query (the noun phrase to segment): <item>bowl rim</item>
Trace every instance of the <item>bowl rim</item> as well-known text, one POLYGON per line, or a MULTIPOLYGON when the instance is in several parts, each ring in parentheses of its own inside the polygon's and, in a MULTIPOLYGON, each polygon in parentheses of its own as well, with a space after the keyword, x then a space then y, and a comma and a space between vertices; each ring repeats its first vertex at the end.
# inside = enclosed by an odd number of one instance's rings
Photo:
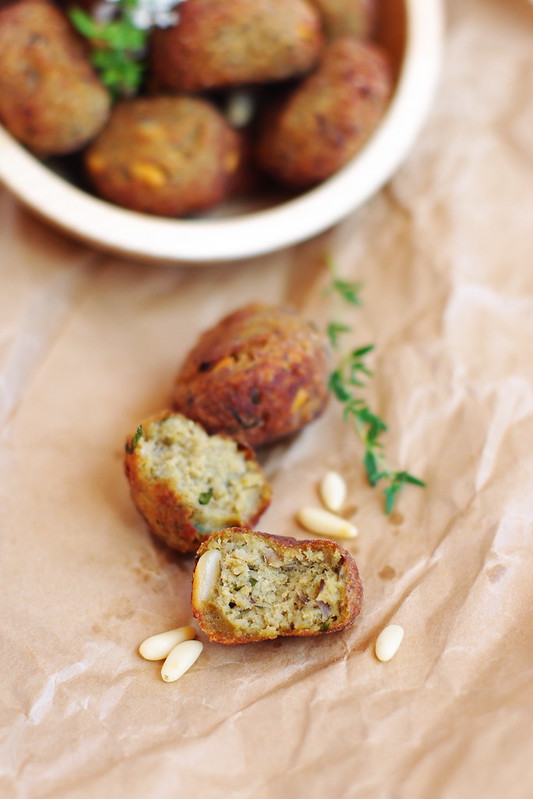
POLYGON ((120 208, 87 193, 57 175, 39 161, 0 126, 0 180, 21 202, 47 221, 78 239, 105 250, 142 259, 198 265, 242 259, 266 254, 307 240, 327 230, 379 190, 392 175, 414 142, 429 112, 440 70, 444 33, 444 16, 442 0, 404 0, 407 30, 405 52, 395 93, 380 126, 355 159, 326 181, 303 194, 270 208, 228 218, 183 220, 156 217, 120 208))

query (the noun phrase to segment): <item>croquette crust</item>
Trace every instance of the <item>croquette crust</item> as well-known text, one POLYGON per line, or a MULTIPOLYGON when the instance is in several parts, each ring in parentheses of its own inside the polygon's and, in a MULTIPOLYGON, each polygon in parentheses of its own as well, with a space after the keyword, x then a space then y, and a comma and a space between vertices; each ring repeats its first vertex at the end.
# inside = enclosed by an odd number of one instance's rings
POLYGON ((156 29, 151 40, 150 55, 152 78, 157 87, 179 91, 196 91, 229 86, 277 81, 304 74, 316 63, 323 41, 320 19, 315 9, 304 0, 234 0, 230 3, 224 3, 219 0, 188 0, 180 6, 179 24, 165 29, 156 29))
POLYGON ((242 143, 240 135, 230 127, 220 112, 210 102, 197 98, 177 96, 138 98, 123 101, 117 104, 106 127, 90 146, 85 155, 85 166, 97 194, 117 204, 140 212, 171 217, 190 215, 207 209, 220 202, 230 194, 240 174, 242 143))
POLYGON ((371 38, 375 30, 378 8, 377 0, 310 0, 311 4, 316 7, 322 19, 327 38, 331 39, 344 35, 353 35, 364 39, 371 38))
POLYGON ((348 162, 362 147, 376 128, 388 104, 391 92, 391 79, 388 61, 384 52, 375 45, 344 35, 325 46, 318 68, 283 98, 265 109, 259 121, 255 155, 259 167, 282 184, 299 189, 307 188, 328 178, 348 162))
POLYGON ((309 629, 297 629, 278 631, 276 635, 266 634, 261 628, 245 634, 231 629, 231 623, 212 610, 207 602, 202 606, 196 602, 192 591, 192 604, 193 614, 202 629, 211 640, 226 645, 233 645, 258 642, 276 637, 296 636, 303 637, 322 635, 340 631, 352 625, 361 611, 363 599, 363 588, 357 566, 350 553, 331 540, 300 540, 286 536, 279 536, 261 532, 245 530, 239 527, 233 527, 214 533, 204 540, 197 552, 195 560, 195 570, 199 559, 206 551, 216 548, 216 543, 224 539, 231 539, 244 533, 249 537, 261 539, 280 554, 297 549, 302 552, 309 550, 328 553, 339 553, 339 570, 343 569, 344 595, 344 607, 341 617, 324 629, 317 630, 309 629))
POLYGON ((110 107, 110 96, 98 79, 89 61, 87 48, 60 10, 45 0, 21 0, 17 3, 0 8, 0 120, 15 137, 40 156, 67 154, 80 149, 100 131, 108 118, 110 107))
MULTIPOLYGON (((147 523, 152 533, 172 548, 182 553, 194 553, 209 531, 201 530, 193 521, 194 508, 179 492, 179 486, 172 485, 168 480, 150 478, 138 447, 133 445, 135 433, 127 436, 124 460, 125 473, 129 483, 132 500, 147 523)), ((259 501, 251 514, 246 518, 237 517, 232 522, 245 528, 253 527, 270 503, 272 495, 271 487, 263 475, 264 481, 259 501)), ((238 449, 245 459, 250 469, 262 473, 252 450, 241 443, 237 443, 238 449)), ((139 425, 144 429, 173 415, 171 411, 166 410, 150 416, 139 425)))
POLYGON ((291 310, 252 302, 225 317, 216 325, 204 333, 186 359, 176 378, 174 390, 174 408, 187 416, 200 422, 211 432, 224 432, 254 447, 268 444, 296 432, 315 418, 324 410, 328 399, 328 380, 330 351, 327 339, 318 329, 291 310))

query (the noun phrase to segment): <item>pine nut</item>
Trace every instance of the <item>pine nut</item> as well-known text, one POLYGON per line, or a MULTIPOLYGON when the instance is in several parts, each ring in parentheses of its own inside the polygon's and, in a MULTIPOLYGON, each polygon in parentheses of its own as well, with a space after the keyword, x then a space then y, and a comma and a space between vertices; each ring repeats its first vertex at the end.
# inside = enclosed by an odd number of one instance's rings
POLYGON ((398 650, 402 642, 404 635, 404 630, 400 625, 392 624, 384 628, 378 636, 375 645, 375 652, 377 659, 383 662, 389 662, 398 650))
POLYGON ((132 177, 149 186, 158 188, 165 185, 167 181, 166 179, 165 172, 158 166, 154 164, 141 162, 135 162, 130 165, 129 170, 132 177))
POLYGON ((320 496, 325 507, 330 511, 337 512, 341 509, 345 501, 346 495, 346 484, 342 476, 338 473, 334 471, 330 471, 325 474, 320 484, 319 489, 320 496))
POLYGON ((297 392, 291 404, 290 409, 291 413, 295 412, 302 408, 309 399, 309 392, 301 386, 297 391, 297 392))
POLYGON ((219 550, 208 550, 202 554, 198 560, 194 571, 192 591, 193 603, 196 606, 203 604, 208 598, 212 592, 220 576, 220 570, 221 554, 219 550))
POLYGON ((312 532, 321 535, 347 539, 356 537, 358 534, 357 528, 347 520, 329 511, 323 509, 312 507, 302 507, 297 514, 297 519, 303 527, 312 532))
POLYGON ((196 635, 194 628, 190 626, 184 626, 179 628, 174 629, 151 636, 141 643, 139 650, 139 654, 145 659, 151 661, 163 660, 177 644, 187 640, 194 639, 196 635))
POLYGON ((237 90, 230 94, 227 104, 225 113, 227 120, 232 127, 237 128, 242 128, 249 124, 255 112, 255 100, 252 94, 245 90, 237 90))
POLYGON ((194 640, 189 640, 178 644, 174 647, 168 655, 162 667, 161 672, 162 679, 167 682, 173 682, 180 678, 196 661, 200 655, 203 649, 203 645, 200 641, 194 640))

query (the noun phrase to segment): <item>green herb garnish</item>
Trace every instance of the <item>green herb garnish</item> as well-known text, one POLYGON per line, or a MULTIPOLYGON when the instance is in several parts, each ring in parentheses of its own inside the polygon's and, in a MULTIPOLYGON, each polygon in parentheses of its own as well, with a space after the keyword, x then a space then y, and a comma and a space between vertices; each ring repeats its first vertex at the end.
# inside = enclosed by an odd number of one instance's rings
POLYGON ((141 60, 145 55, 149 31, 140 29, 134 25, 132 14, 137 5, 137 0, 119 0, 116 4, 116 15, 110 22, 99 22, 82 9, 74 8, 69 13, 70 20, 79 33, 89 40, 91 47, 91 62, 99 74, 101 80, 115 99, 122 96, 132 96, 138 91, 145 68, 141 60))
POLYGON ((349 332, 351 331, 351 327, 343 323, 333 321, 327 324, 327 334, 329 339, 332 346, 336 348, 339 343, 339 335, 342 333, 349 332))
POLYGON ((327 620, 323 622, 320 628, 321 633, 322 632, 326 632, 329 629, 330 625, 330 620, 327 620))
POLYGON ((386 513, 390 514, 393 508, 395 497, 398 491, 406 484, 410 484, 425 488, 426 483, 418 478, 405 471, 391 473, 387 472, 386 475, 390 480, 390 484, 383 490, 386 498, 386 513))
POLYGON ((139 425, 136 430, 135 434, 132 437, 130 442, 125 445, 126 452, 129 454, 133 454, 138 443, 143 434, 142 425, 139 425))
POLYGON ((257 579, 253 577, 249 577, 249 582, 252 587, 256 585, 257 581, 257 579))
POLYGON ((361 303, 359 293, 362 287, 360 283, 344 281, 334 277, 332 285, 332 289, 338 292, 345 300, 351 304, 359 306, 361 303))
MULTIPOLYGON (((360 396, 359 390, 365 387, 365 379, 374 376, 367 364, 367 357, 374 349, 374 345, 367 345, 350 351, 340 359, 337 367, 330 375, 328 386, 330 391, 344 407, 343 416, 345 420, 353 422, 356 431, 364 446, 363 462, 368 480, 373 488, 383 480, 386 484, 383 491, 385 498, 385 512, 391 514, 398 491, 406 484, 425 486, 423 481, 406 471, 395 471, 389 468, 386 462, 381 436, 389 427, 378 415, 373 412, 364 398, 360 396)), ((330 291, 336 292, 350 304, 359 306, 361 302, 360 296, 361 284, 339 280, 334 273, 332 261, 328 258, 327 263, 332 275, 330 291)), ((349 326, 337 321, 328 323, 327 332, 331 345, 338 348, 340 334, 352 331, 349 326)))
MULTIPOLYGON (((362 303, 360 296, 362 285, 360 282, 345 281, 336 276, 334 262, 332 256, 328 254, 325 259, 327 267, 331 275, 331 285, 328 290, 328 293, 333 292, 337 292, 348 303, 359 307, 362 303)), ((345 330, 349 331, 351 327, 346 327, 345 330)))
POLYGON ((207 505, 212 498, 213 496, 213 489, 211 488, 206 491, 201 493, 198 498, 198 500, 199 504, 203 505, 207 505))

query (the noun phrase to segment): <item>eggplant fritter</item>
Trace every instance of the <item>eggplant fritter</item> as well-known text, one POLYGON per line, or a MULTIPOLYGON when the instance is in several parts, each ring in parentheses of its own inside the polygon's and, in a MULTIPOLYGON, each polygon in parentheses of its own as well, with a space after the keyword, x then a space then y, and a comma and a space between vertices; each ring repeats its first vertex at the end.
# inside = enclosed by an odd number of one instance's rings
POLYGON ((316 10, 304 0, 233 0, 227 3, 216 0, 188 0, 179 7, 179 22, 173 27, 155 30, 151 38, 150 57, 152 78, 158 87, 181 91, 195 91, 236 85, 277 81, 305 74, 316 63, 323 41, 320 18, 316 10))
POLYGON ((286 96, 266 111, 260 121, 255 153, 259 167, 282 184, 301 189, 315 185, 332 175, 350 160, 362 147, 376 128, 388 104, 391 92, 391 80, 387 58, 381 50, 372 44, 349 37, 340 37, 327 45, 317 69, 286 96))
POLYGON ((153 533, 171 547, 183 553, 195 551, 202 540, 210 533, 230 525, 252 527, 271 501, 271 489, 259 465, 250 450, 228 437, 216 435, 209 436, 202 426, 178 414, 164 412, 144 421, 126 441, 125 470, 130 484, 132 499, 153 533))
POLYGON ((201 627, 211 640, 224 644, 239 644, 257 642, 283 636, 311 636, 340 631, 353 623, 361 608, 363 591, 356 564, 350 554, 334 542, 327 540, 300 540, 233 528, 212 534, 199 548, 193 575, 192 600, 193 613, 201 627))
POLYGON ((174 392, 174 408, 183 414, 202 423, 211 432, 225 432, 254 447, 267 444, 299 430, 322 412, 328 400, 329 348, 327 337, 312 324, 291 310, 257 303, 252 303, 230 314, 203 334, 186 359, 176 378, 174 392))
POLYGON ((79 150, 101 130, 108 118, 110 107, 110 96, 96 76, 90 63, 86 47, 59 9, 45 0, 21 0, 17 3, 0 8, 0 119, 12 135, 40 156, 67 154, 79 150))
POLYGON ((139 98, 122 101, 114 108, 109 123, 88 149, 85 156, 86 169, 98 194, 119 205, 142 212, 171 217, 189 215, 210 208, 230 194, 237 181, 242 158, 242 140, 240 134, 232 129, 218 110, 205 100, 182 96, 139 98))

